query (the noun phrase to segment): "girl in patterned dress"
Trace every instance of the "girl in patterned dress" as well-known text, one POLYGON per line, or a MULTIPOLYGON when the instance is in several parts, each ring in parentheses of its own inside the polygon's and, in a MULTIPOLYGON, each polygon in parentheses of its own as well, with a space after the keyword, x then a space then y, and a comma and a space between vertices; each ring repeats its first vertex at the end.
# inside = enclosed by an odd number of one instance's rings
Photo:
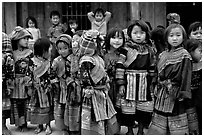
POLYGON ((33 64, 33 76, 32 83, 33 88, 31 98, 31 124, 38 124, 36 129, 35 130, 36 134, 40 133, 43 129, 43 124, 46 124, 46 128, 45 131, 46 135, 51 134, 52 132, 51 128, 50 123, 53 119, 53 98, 52 87, 50 79, 50 62, 49 60, 51 52, 51 44, 49 40, 45 38, 40 38, 35 42, 34 47, 34 57, 32 58, 33 64))
MULTIPOLYGON (((123 50, 123 49, 125 42, 125 37, 124 32, 120 29, 116 27, 117 28, 112 28, 108 33, 106 37, 105 45, 106 51, 104 58, 105 64, 105 68, 110 79, 110 86, 109 95, 112 102, 117 112, 117 115, 116 113, 118 123, 121 125, 121 121, 122 119, 120 117, 121 114, 120 109, 119 110, 117 106, 116 108, 116 98, 118 89, 116 83, 116 76, 115 78, 116 70, 116 63, 118 62, 120 55, 120 54, 123 50)), ((118 132, 117 134, 119 134, 118 132)))
POLYGON ((27 127, 27 119, 26 117, 27 113, 26 108, 27 110, 28 98, 28 84, 31 79, 31 71, 29 66, 31 65, 31 59, 33 56, 33 52, 28 47, 28 38, 32 38, 32 34, 25 29, 19 26, 17 26, 12 32, 10 35, 11 41, 12 43, 13 53, 15 64, 15 76, 14 89, 12 93, 11 94, 11 124, 14 124, 19 127, 19 129, 22 133, 27 127))
POLYGON ((10 118, 10 107, 11 109, 10 95, 14 88, 13 82, 14 80, 14 65, 13 52, 11 44, 11 40, 10 39, 6 33, 2 32, 2 134, 5 135, 10 135, 11 133, 11 131, 7 128, 6 123, 6 119, 9 118, 10 118))
MULTIPOLYGON (((109 130, 108 132, 110 135, 111 130, 117 121, 115 116, 116 112, 111 101, 109 97, 108 92, 110 88, 109 83, 109 78, 105 70, 105 67, 104 60, 97 54, 101 51, 97 51, 100 45, 101 47, 100 42, 96 42, 99 37, 99 32, 95 30, 87 30, 89 31, 85 31, 82 35, 82 38, 80 44, 80 56, 79 65, 82 87, 82 98, 81 129, 81 134, 84 135, 103 135, 107 134, 107 129, 109 130)), ((115 134, 113 129, 111 134, 115 134)))
POLYGON ((79 45, 83 31, 81 30, 77 30, 73 35, 71 49, 72 49, 72 53, 66 58, 71 62, 70 67, 70 73, 72 80, 68 86, 68 97, 65 108, 65 115, 64 119, 65 125, 67 125, 69 128, 69 133, 72 135, 78 135, 80 134, 80 130, 81 110, 81 86, 79 74, 79 45))
POLYGON ((152 45, 150 40, 149 27, 144 21, 140 20, 134 20, 127 30, 127 33, 129 37, 128 41, 125 44, 124 51, 120 54, 120 58, 116 65, 116 75, 117 85, 119 88, 119 93, 117 96, 117 100, 116 104, 118 108, 120 108, 122 113, 121 117, 123 124, 128 127, 127 135, 134 135, 133 131, 134 121, 136 120, 139 125, 137 134, 144 134, 143 130, 145 126, 148 126, 150 122, 153 109, 153 96, 151 88, 151 83, 154 72, 155 60, 155 49, 152 45))
MULTIPOLYGON (((55 105, 54 109, 55 123, 57 127, 58 128, 63 131, 63 134, 68 134, 68 133, 74 124, 76 125, 78 121, 73 121, 74 117, 73 115, 72 119, 69 117, 72 112, 71 113, 70 105, 75 101, 71 99, 74 99, 73 95, 74 90, 73 88, 74 80, 71 76, 71 65, 72 61, 69 57, 72 52, 71 49, 72 37, 66 34, 63 34, 58 37, 56 41, 56 45, 58 52, 60 56, 54 59, 52 66, 52 70, 55 74, 56 79, 55 81, 55 85, 57 84, 58 89, 57 92, 55 90, 55 105)), ((78 116, 79 118, 79 113, 78 116)))
POLYGON ((186 33, 184 29, 181 25, 177 24, 172 24, 165 29, 165 34, 164 36, 166 44, 167 44, 168 50, 163 51, 159 56, 159 60, 157 66, 158 75, 157 84, 154 93, 156 97, 155 101, 153 117, 147 134, 152 134, 156 135, 161 134, 182 135, 189 134, 188 121, 186 111, 187 102, 191 97, 191 88, 190 90, 191 82, 192 66, 191 57, 189 53, 182 47, 186 39, 186 33))

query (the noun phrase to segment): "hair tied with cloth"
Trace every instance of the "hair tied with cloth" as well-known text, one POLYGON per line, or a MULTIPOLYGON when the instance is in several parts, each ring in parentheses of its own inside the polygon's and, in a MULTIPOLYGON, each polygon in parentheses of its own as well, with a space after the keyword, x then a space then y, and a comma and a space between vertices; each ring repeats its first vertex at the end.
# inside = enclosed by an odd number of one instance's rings
POLYGON ((100 39, 100 35, 99 31, 95 30, 86 30, 88 31, 84 31, 81 37, 80 46, 80 55, 90 55, 90 56, 94 55, 95 52, 97 48, 97 39, 100 39))
POLYGON ((17 40, 21 39, 25 37, 30 37, 28 38, 33 39, 33 37, 31 33, 27 30, 21 27, 22 26, 18 26, 16 27, 15 27, 13 31, 9 34, 10 39, 13 40, 17 40))
POLYGON ((61 40, 61 42, 65 42, 69 47, 70 49, 71 47, 72 37, 70 35, 66 34, 61 34, 58 38, 57 36, 56 42, 56 46, 61 40))

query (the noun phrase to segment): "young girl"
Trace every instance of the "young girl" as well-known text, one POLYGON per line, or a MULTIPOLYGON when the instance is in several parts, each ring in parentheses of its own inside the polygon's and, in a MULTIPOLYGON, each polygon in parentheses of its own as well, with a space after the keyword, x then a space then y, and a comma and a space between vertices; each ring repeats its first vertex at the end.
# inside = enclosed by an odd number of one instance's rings
POLYGON ((116 93, 115 72, 116 62, 117 62, 120 56, 119 55, 122 50, 123 50, 122 47, 124 47, 125 42, 125 38, 124 33, 121 29, 117 28, 112 28, 108 33, 106 36, 105 46, 106 52, 104 58, 105 64, 105 68, 110 79, 110 87, 109 95, 112 101, 114 106, 115 106, 116 102, 116 97, 117 91, 116 93))
POLYGON ((189 105, 188 107, 187 105, 187 113, 189 124, 189 130, 190 134, 198 134, 202 133, 198 130, 203 130, 201 129, 202 119, 202 94, 199 88, 200 86, 201 88, 202 76, 202 65, 203 64, 199 63, 202 57, 202 43, 199 41, 195 39, 191 39, 186 41, 186 49, 190 54, 192 58, 193 62, 193 65, 191 85, 192 98, 193 99, 188 101, 189 105), (198 116, 200 117, 197 117, 198 116))
POLYGON ((75 123, 75 126, 77 121, 72 120, 74 121, 70 122, 69 120, 70 112, 69 108, 70 107, 66 108, 66 104, 71 102, 73 98, 74 98, 72 92, 75 90, 70 90, 71 86, 73 89, 73 84, 74 82, 71 76, 71 72, 70 71, 71 67, 71 63, 69 59, 68 61, 68 57, 71 53, 71 43, 72 39, 71 36, 70 36, 66 34, 63 34, 59 36, 56 41, 56 45, 58 52, 60 56, 54 59, 52 66, 52 72, 53 70, 56 74, 56 77, 59 84, 58 85, 59 88, 58 93, 55 93, 55 105, 54 109, 55 119, 56 126, 63 131, 63 134, 68 134, 69 128, 72 128, 72 124, 74 125, 75 123), (67 123, 65 126, 65 121, 69 121, 67 123))
POLYGON ((157 86, 154 93, 156 97, 154 109, 155 110, 153 116, 148 132, 148 134, 156 134, 154 135, 163 134, 169 134, 173 135, 180 134, 182 135, 189 134, 188 123, 186 111, 185 106, 186 108, 186 100, 191 99, 191 92, 190 88, 191 84, 191 76, 192 68, 191 57, 189 53, 182 47, 186 39, 186 34, 184 29, 181 25, 177 24, 169 25, 165 31, 165 40, 167 44, 168 50, 164 51, 160 54, 159 59, 157 66, 158 76, 158 81, 157 86))
POLYGON ((6 123, 6 119, 9 118, 10 118, 10 110, 11 108, 10 95, 14 88, 13 82, 14 78, 14 65, 13 52, 11 44, 11 40, 10 39, 6 33, 2 32, 2 135, 11 135, 11 131, 7 128, 6 123))
POLYGON ((37 39, 41 38, 41 34, 39 29, 38 26, 37 22, 35 18, 31 16, 29 16, 26 20, 26 29, 32 34, 33 38, 34 39, 29 39, 28 46, 29 44, 29 48, 33 50, 33 46, 34 44, 37 39))
POLYGON ((97 49, 99 45, 101 44, 96 42, 99 37, 99 32, 95 30, 87 30, 89 31, 85 31, 82 35, 82 39, 80 43, 80 57, 81 57, 79 62, 80 68, 80 73, 82 85, 83 99, 82 103, 81 124, 81 134, 84 135, 105 135, 106 133, 106 128, 108 129, 112 129, 115 124, 113 123, 117 122, 115 116, 116 112, 110 99, 108 93, 109 87, 109 78, 104 68, 105 66, 103 59, 98 55, 97 49))
POLYGON ((30 32, 29 32, 25 29, 19 26, 17 26, 12 32, 10 35, 11 41, 12 43, 13 53, 15 64, 15 81, 14 86, 15 86, 13 91, 11 94, 11 124, 15 124, 19 129, 22 133, 27 127, 27 118, 26 120, 27 111, 26 111, 28 100, 28 89, 27 87, 29 82, 31 78, 31 71, 29 67, 31 59, 33 55, 32 50, 28 49, 28 39, 33 37, 32 36, 30 32))
POLYGON ((127 33, 130 39, 126 42, 125 47, 126 52, 124 52, 120 55, 120 59, 117 64, 116 75, 117 83, 119 87, 119 95, 117 101, 117 106, 121 108, 123 115, 124 124, 128 127, 127 135, 133 135, 133 126, 135 120, 139 123, 138 134, 144 134, 143 130, 144 126, 148 126, 151 119, 151 115, 153 110, 153 98, 150 90, 151 78, 152 69, 154 68, 155 58, 155 54, 152 45, 150 41, 149 27, 144 21, 140 20, 135 20, 128 28, 127 33))
POLYGON ((81 86, 79 74, 79 43, 81 39, 81 36, 83 32, 84 31, 80 30, 74 33, 72 40, 72 55, 71 53, 68 57, 68 60, 71 62, 70 67, 70 71, 71 77, 73 81, 68 85, 69 94, 65 109, 65 126, 66 124, 69 128, 70 133, 71 135, 75 135, 80 134, 80 122, 81 118, 80 114, 81 110, 81 86))
POLYGON ((53 119, 53 96, 51 84, 50 79, 50 61, 49 61, 51 49, 51 44, 49 40, 44 38, 40 38, 35 42, 34 47, 34 58, 32 58, 33 64, 34 62, 33 69, 33 78, 32 82, 33 86, 33 91, 31 97, 31 124, 38 124, 37 129, 36 127, 35 132, 36 134, 40 133, 43 129, 43 124, 46 124, 46 128, 45 132, 47 136, 48 135, 52 133, 50 123, 53 119))
MULTIPOLYGON (((121 125, 120 119, 121 120, 120 116, 120 112, 121 111, 117 110, 116 103, 116 98, 118 89, 116 83, 116 76, 115 78, 116 70, 116 64, 118 61, 120 56, 119 56, 122 51, 123 51, 122 47, 124 47, 125 41, 125 37, 124 33, 121 29, 117 28, 112 28, 108 33, 106 36, 105 46, 106 50, 106 52, 104 58, 105 64, 105 68, 110 79, 110 89, 108 93, 113 104, 117 112, 117 115, 116 113, 118 123, 121 125)), ((119 128, 118 131, 119 133, 119 128)), ((119 134, 118 132, 117 134, 119 134)))

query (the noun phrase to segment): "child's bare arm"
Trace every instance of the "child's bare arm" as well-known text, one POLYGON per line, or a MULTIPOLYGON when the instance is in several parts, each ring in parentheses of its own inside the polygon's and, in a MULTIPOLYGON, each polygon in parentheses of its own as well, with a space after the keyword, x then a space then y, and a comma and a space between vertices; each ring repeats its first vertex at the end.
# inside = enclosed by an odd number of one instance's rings
POLYGON ((92 11, 87 14, 88 18, 90 21, 91 22, 93 22, 95 20, 94 15, 94 13, 92 11))
POLYGON ((105 20, 107 23, 110 19, 112 14, 110 13, 112 12, 106 11, 105 14, 105 20))

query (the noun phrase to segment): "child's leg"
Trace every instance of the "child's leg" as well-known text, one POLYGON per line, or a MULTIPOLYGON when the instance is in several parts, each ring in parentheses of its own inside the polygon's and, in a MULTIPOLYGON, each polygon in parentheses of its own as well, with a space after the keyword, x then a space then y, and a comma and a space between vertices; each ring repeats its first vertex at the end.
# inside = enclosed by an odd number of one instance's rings
POLYGON ((45 131, 46 135, 50 135, 52 132, 50 124, 50 121, 47 125, 46 123, 46 130, 45 131))
POLYGON ((3 118, 2 116, 2 135, 11 135, 11 131, 7 128, 6 123, 6 118, 3 118))
POLYGON ((36 134, 40 133, 43 129, 43 124, 39 124, 35 130, 34 133, 35 131, 35 135, 36 134))
POLYGON ((143 135, 144 133, 143 128, 144 130, 144 126, 142 122, 138 122, 138 130, 137 135, 143 135))

